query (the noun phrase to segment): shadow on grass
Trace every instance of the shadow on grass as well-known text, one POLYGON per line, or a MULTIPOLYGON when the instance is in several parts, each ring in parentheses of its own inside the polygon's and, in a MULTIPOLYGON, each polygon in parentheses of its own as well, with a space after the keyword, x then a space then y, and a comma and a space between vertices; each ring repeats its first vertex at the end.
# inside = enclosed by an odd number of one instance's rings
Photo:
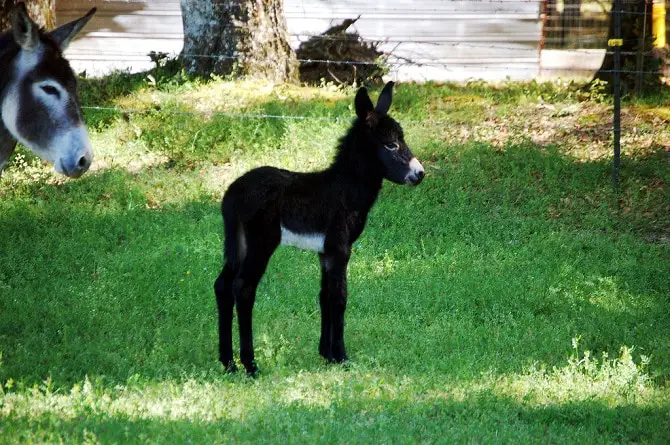
MULTIPOLYGON (((650 369, 663 382, 670 374, 669 350, 664 338, 670 335, 666 245, 647 243, 636 233, 659 224, 642 213, 665 219, 666 190, 636 190, 664 171, 664 159, 626 160, 622 196, 614 200, 609 188, 608 162, 576 163, 554 151, 519 145, 501 153, 481 145, 439 155, 424 184, 415 190, 387 185, 354 254, 350 271, 350 308, 347 315, 347 339, 352 358, 373 370, 377 367, 412 376, 436 373, 466 380, 487 372, 503 374, 521 372, 532 362, 559 366, 569 354, 571 337, 582 335, 586 347, 615 354, 621 345, 636 346, 653 358, 650 369), (381 278, 365 268, 387 252, 397 268, 381 278), (631 207, 627 213, 620 206, 623 198, 631 207)), ((153 210, 141 186, 144 177, 112 169, 59 187, 33 183, 23 195, 0 202, 0 335, 3 357, 0 379, 39 381, 50 375, 59 384, 71 384, 90 374, 118 384, 137 373, 157 380, 219 369, 216 359, 216 310, 211 286, 221 267, 221 225, 218 204, 207 197, 153 210)), ((260 288, 256 320, 257 347, 262 368, 316 369, 323 365, 315 350, 318 333, 318 270, 314 256, 287 249, 275 256, 260 288)), ((157 169, 150 174, 173 175, 169 170, 157 169)))
POLYGON ((469 443, 473 442, 496 443, 524 442, 611 443, 664 443, 669 425, 667 408, 631 406, 610 407, 596 402, 577 402, 563 405, 531 406, 494 395, 479 394, 461 401, 450 399, 437 399, 430 401, 403 401, 353 396, 334 399, 325 407, 293 402, 260 403, 239 418, 224 400, 211 415, 218 420, 179 418, 179 413, 153 415, 148 413, 125 413, 108 414, 81 412, 74 418, 63 418, 55 413, 32 417, 9 417, 4 428, 8 438, 22 436, 28 440, 78 442, 94 439, 106 442, 134 443, 148 438, 157 441, 208 443, 258 441, 273 443, 288 439, 292 443, 416 443, 420 442, 469 443))

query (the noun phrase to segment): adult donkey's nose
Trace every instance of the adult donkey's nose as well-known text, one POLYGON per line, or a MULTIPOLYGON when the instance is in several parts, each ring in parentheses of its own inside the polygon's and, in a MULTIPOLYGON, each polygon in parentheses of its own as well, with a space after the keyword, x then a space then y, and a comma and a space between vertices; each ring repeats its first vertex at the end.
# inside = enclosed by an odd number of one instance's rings
POLYGON ((56 170, 65 175, 72 178, 78 178, 84 174, 92 164, 93 158, 92 146, 85 127, 81 125, 70 130, 55 140, 54 145, 55 150, 60 154, 60 158, 55 162, 56 170))
POLYGON ((60 160, 60 169, 57 168, 60 172, 71 178, 78 178, 84 174, 88 170, 92 163, 93 157, 92 151, 88 150, 84 150, 84 153, 80 152, 73 156, 66 158, 60 160))
POLYGON ((65 171, 66 175, 73 178, 77 178, 83 175, 89 168, 92 162, 92 155, 90 152, 81 156, 72 169, 65 171))
POLYGON ((76 163, 75 167, 72 172, 69 176, 74 177, 79 177, 88 170, 92 162, 92 155, 85 155, 80 157, 79 161, 76 163))

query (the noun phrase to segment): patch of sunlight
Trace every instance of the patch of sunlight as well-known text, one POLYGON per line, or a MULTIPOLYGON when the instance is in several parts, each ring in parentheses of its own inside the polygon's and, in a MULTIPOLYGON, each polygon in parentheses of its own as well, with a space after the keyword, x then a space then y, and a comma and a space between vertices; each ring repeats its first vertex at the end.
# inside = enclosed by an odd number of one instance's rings
POLYGON ((330 367, 315 372, 299 371, 286 376, 266 375, 257 380, 250 380, 243 375, 227 376, 213 375, 179 381, 140 381, 141 377, 133 376, 123 385, 107 386, 100 381, 87 379, 69 389, 53 390, 49 384, 20 389, 0 385, 0 417, 22 417, 38 419, 46 415, 69 419, 91 414, 132 419, 180 420, 214 422, 221 420, 243 420, 254 413, 297 404, 309 407, 327 408, 339 403, 351 403, 355 406, 381 406, 392 401, 408 406, 432 403, 439 399, 463 403, 491 394, 513 400, 525 405, 560 405, 583 401, 597 401, 611 406, 629 404, 643 405, 662 398, 661 391, 654 388, 646 370, 649 360, 642 356, 635 360, 632 348, 622 347, 618 357, 611 359, 605 354, 597 360, 586 351, 580 353, 577 338, 573 343, 575 351, 564 366, 547 370, 537 365, 519 375, 501 375, 486 373, 472 380, 460 380, 433 374, 406 376, 380 369, 371 372, 355 365, 346 370, 330 367))
MULTIPOLYGON (((314 373, 301 372, 292 376, 268 380, 252 381, 243 375, 218 378, 208 381, 197 380, 152 382, 140 383, 138 376, 131 377, 126 385, 109 387, 98 381, 87 378, 82 382, 76 384, 68 391, 53 391, 49 385, 36 385, 32 388, 15 390, 8 385, 0 386, 0 417, 19 417, 40 418, 46 415, 54 415, 64 419, 73 419, 83 413, 112 416, 122 416, 134 419, 151 419, 215 421, 219 419, 240 420, 255 411, 267 409, 279 404, 299 403, 311 406, 327 407, 344 393, 348 378, 358 379, 357 374, 351 375, 340 370, 328 370, 314 373)), ((379 379, 368 374, 358 386, 367 390, 374 388, 379 379)), ((388 384, 385 393, 392 391, 388 384)))
POLYGON ((95 159, 92 165, 90 171, 101 171, 111 169, 122 169, 132 173, 137 173, 148 167, 155 167, 166 164, 170 159, 164 154, 149 150, 145 142, 138 139, 125 140, 122 134, 125 130, 116 126, 104 133, 95 133, 91 132, 90 136, 94 150, 95 159))
POLYGON ((308 126, 298 129, 294 127, 303 127, 301 123, 288 123, 286 132, 279 148, 275 149, 241 153, 235 160, 236 166, 240 171, 246 171, 259 166, 268 165, 295 171, 312 171, 325 168, 329 165, 335 153, 338 138, 344 134, 344 130, 335 131, 333 125, 329 123, 322 126, 319 132, 308 126))
POLYGON ((278 85, 256 80, 234 81, 217 80, 194 90, 182 95, 181 100, 186 104, 192 105, 194 109, 202 111, 227 111, 244 109, 259 104, 277 101, 281 102, 290 101, 308 101, 312 100, 329 101, 344 99, 347 91, 341 89, 329 88, 305 87, 286 84, 278 85))
MULTIPOLYGON (((134 140, 123 142, 123 138, 118 135, 121 130, 116 128, 104 133, 89 132, 94 152, 94 159, 88 173, 114 169, 120 169, 133 173, 137 173, 147 168, 163 165, 169 161, 167 155, 150 151, 142 141, 134 140)), ((48 184, 62 184, 70 179, 55 172, 52 164, 42 161, 35 155, 20 147, 12 158, 11 162, 2 174, 2 178, 13 184, 20 184, 40 182, 48 184)))
POLYGON ((343 378, 342 374, 314 373, 301 372, 295 376, 286 378, 286 385, 282 385, 280 399, 284 404, 298 403, 309 406, 324 407, 330 407, 333 401, 333 389, 343 386, 343 378))
POLYGON ((639 105, 641 106, 631 106, 630 109, 636 111, 644 113, 651 117, 659 120, 664 121, 670 122, 670 108, 666 106, 639 105))
POLYGON ((557 404, 596 400, 612 405, 635 403, 643 403, 651 399, 656 393, 647 370, 650 359, 642 354, 637 361, 633 357, 634 347, 622 346, 617 357, 610 358, 608 352, 603 352, 600 358, 593 357, 589 350, 579 351, 579 337, 572 340, 573 352, 566 365, 548 370, 543 365, 535 364, 523 374, 504 377, 495 387, 495 391, 501 395, 512 397, 524 402, 538 405, 557 404))
POLYGON ((565 262, 561 267, 558 277, 550 285, 546 291, 553 301, 560 301, 573 307, 587 302, 609 312, 616 312, 621 313, 634 310, 653 309, 653 303, 650 296, 643 294, 633 294, 626 290, 624 285, 618 282, 617 277, 607 276, 585 276, 578 268, 565 262))
POLYGON ((83 383, 73 385, 69 393, 45 391, 37 387, 30 390, 5 394, 0 405, 0 415, 5 416, 21 416, 39 418, 47 414, 55 415, 61 418, 70 419, 80 415, 82 411, 94 414, 119 415, 141 419, 159 418, 172 420, 179 419, 197 420, 240 419, 252 409, 261 409, 271 402, 262 396, 258 389, 250 385, 232 385, 227 382, 205 382, 190 380, 183 382, 168 381, 141 385, 132 383, 127 386, 121 385, 110 388, 86 378, 83 383))
POLYGON ((167 107, 184 109, 184 107, 208 114, 215 112, 236 112, 271 102, 320 101, 330 104, 343 99, 351 92, 347 89, 328 87, 308 87, 285 84, 278 85, 257 80, 233 81, 220 79, 188 89, 183 89, 175 93, 164 92, 149 88, 144 89, 127 96, 117 99, 116 105, 123 108, 138 109, 153 109, 167 107))
POLYGON ((626 301, 613 277, 600 277, 595 280, 589 281, 586 284, 593 289, 589 297, 589 302, 593 304, 597 305, 606 310, 611 311, 624 312, 631 303, 630 301, 626 301))
POLYGON ((356 274, 364 279, 371 279, 388 278, 393 276, 400 264, 387 249, 386 249, 381 257, 371 258, 367 261, 363 258, 356 258, 356 274))
POLYGON ((66 177, 55 172, 53 166, 43 161, 35 155, 23 148, 18 148, 16 152, 9 163, 2 172, 0 179, 11 187, 33 183, 57 184, 66 181, 66 177))
POLYGON ((220 165, 201 164, 200 169, 204 188, 215 195, 222 195, 226 188, 237 178, 253 168, 264 166, 272 166, 293 171, 308 172, 321 170, 327 167, 332 161, 339 138, 344 135, 346 129, 344 124, 333 122, 324 122, 318 129, 309 123, 297 121, 287 123, 285 131, 279 147, 275 149, 252 150, 241 152, 237 152, 231 162, 220 165))

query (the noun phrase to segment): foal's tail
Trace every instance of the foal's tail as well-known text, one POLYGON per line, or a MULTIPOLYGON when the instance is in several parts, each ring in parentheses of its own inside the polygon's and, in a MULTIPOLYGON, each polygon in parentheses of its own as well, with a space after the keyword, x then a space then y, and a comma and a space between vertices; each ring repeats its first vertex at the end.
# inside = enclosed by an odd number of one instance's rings
POLYGON ((226 262, 236 270, 238 263, 241 259, 239 257, 239 247, 240 237, 239 230, 240 230, 238 217, 234 207, 234 201, 226 201, 224 198, 222 205, 222 212, 224 227, 224 234, 225 238, 224 243, 224 257, 226 262))

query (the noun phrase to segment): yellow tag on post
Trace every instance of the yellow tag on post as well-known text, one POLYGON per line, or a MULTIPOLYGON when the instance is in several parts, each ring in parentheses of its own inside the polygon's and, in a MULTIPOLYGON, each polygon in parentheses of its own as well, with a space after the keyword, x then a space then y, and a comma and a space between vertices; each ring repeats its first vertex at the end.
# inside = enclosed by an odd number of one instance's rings
POLYGON ((608 42, 608 46, 612 47, 623 46, 623 39, 609 39, 608 42))

